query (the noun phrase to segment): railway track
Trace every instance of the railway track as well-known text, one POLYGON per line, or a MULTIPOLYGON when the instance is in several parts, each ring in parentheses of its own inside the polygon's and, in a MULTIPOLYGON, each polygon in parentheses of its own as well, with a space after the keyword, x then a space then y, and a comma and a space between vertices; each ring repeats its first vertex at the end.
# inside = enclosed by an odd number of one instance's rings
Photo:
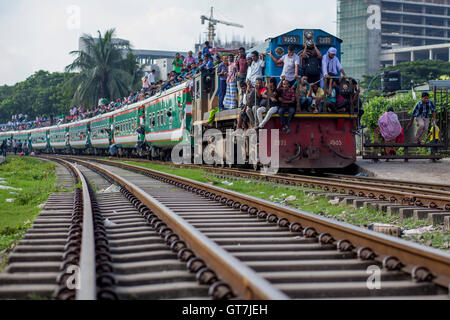
POLYGON ((284 207, 215 187, 139 167, 102 160, 90 161, 77 160, 77 162, 107 176, 136 197, 152 212, 148 217, 150 224, 157 227, 161 233, 166 234, 166 240, 177 244, 176 250, 187 249, 198 257, 192 260, 198 263, 197 270, 207 268, 228 285, 235 296, 248 299, 319 298, 389 298, 404 297, 424 299, 448 298, 450 255, 441 252, 344 224, 335 222, 303 212, 284 207), (372 290, 367 286, 368 270, 379 268, 382 286, 381 290, 372 290))
POLYGON ((231 292, 226 285, 218 282, 209 270, 204 271, 199 278, 186 267, 186 261, 180 261, 163 237, 151 227, 143 216, 149 210, 142 207, 138 210, 136 201, 125 190, 96 194, 93 189, 106 189, 111 186, 111 181, 87 168, 59 160, 74 177, 73 185, 77 186, 74 193, 52 195, 45 206, 45 210, 36 220, 34 224, 9 257, 9 264, 4 273, 0 274, 0 299, 48 299, 71 300, 120 299, 193 299, 198 300, 227 297, 231 292))
MULTIPOLYGON (((394 205, 400 204, 422 208, 428 208, 437 210, 450 211, 450 185, 446 184, 438 184, 396 180, 394 179, 385 179, 339 175, 314 176, 294 174, 286 174, 268 175, 252 170, 226 168, 222 167, 204 166, 188 164, 175 165, 188 168, 200 169, 217 174, 228 176, 244 178, 252 178, 289 185, 298 186, 309 188, 321 189, 326 192, 343 194, 356 197, 388 202, 394 205)), ((149 163, 149 160, 126 158, 121 159, 121 161, 125 161, 149 163)), ((166 165, 166 162, 154 161, 150 161, 153 163, 166 165)), ((85 157, 88 159, 99 159, 95 157, 85 157)))
MULTIPOLYGON (((226 190, 143 168, 104 160, 88 161, 76 158, 77 165, 71 165, 89 188, 83 192, 83 203, 92 209, 93 230, 83 227, 81 231, 88 240, 83 244, 95 242, 94 255, 84 248, 80 249, 79 262, 75 257, 71 264, 78 262, 81 279, 85 279, 84 272, 97 278, 83 294, 78 290, 69 290, 64 286, 54 288, 59 299, 176 299, 180 298, 203 299, 229 299, 234 297, 244 299, 373 298, 449 299, 450 255, 347 225, 226 190), (104 193, 92 189, 104 189, 113 183, 120 186, 120 192, 104 193), (380 281, 381 289, 367 283, 371 272, 375 272, 380 281)), ((1 280, 4 299, 5 276, 1 280)), ((67 273, 59 278, 67 282, 67 273)), ((21 286, 30 290, 30 282, 21 286)), ((15 286, 10 278, 10 290, 15 286)))

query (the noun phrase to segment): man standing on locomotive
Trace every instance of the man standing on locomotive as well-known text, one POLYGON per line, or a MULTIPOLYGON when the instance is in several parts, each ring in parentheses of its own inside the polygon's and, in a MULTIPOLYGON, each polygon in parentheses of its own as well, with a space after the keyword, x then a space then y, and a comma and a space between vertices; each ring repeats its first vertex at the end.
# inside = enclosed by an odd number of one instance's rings
POLYGON ((429 120, 430 116, 430 111, 433 117, 433 123, 436 124, 436 110, 434 105, 429 99, 429 95, 426 91, 422 93, 422 98, 416 105, 413 112, 411 119, 406 128, 406 130, 409 130, 413 123, 415 118, 417 123, 418 128, 415 139, 415 144, 420 144, 425 136, 427 134, 430 122, 429 120))
POLYGON ((263 70, 265 67, 265 63, 264 56, 263 54, 259 55, 258 51, 253 51, 252 54, 252 59, 253 59, 252 63, 247 72, 247 81, 251 81, 251 84, 254 86, 256 83, 256 79, 259 77, 263 77, 263 70))
POLYGON ((347 76, 339 60, 336 55, 337 53, 337 49, 333 47, 331 48, 330 48, 325 56, 323 56, 322 63, 322 73, 324 78, 326 79, 330 78, 330 74, 332 74, 336 75, 340 72, 346 78, 348 77, 347 76))
POLYGON ((268 52, 268 54, 276 64, 280 66, 283 65, 283 70, 281 75, 285 77, 285 79, 289 81, 291 85, 291 88, 295 84, 299 69, 300 62, 300 58, 295 53, 295 48, 293 45, 289 45, 288 50, 288 54, 286 54, 279 59, 277 59, 273 56, 272 52, 268 52))
POLYGON ((239 50, 239 56, 236 62, 237 80, 238 84, 239 83, 246 80, 248 68, 247 59, 246 55, 245 48, 241 47, 239 50))
POLYGON ((322 70, 322 59, 323 57, 315 42, 312 42, 313 46, 312 47, 305 43, 305 47, 303 51, 299 53, 301 60, 302 71, 302 75, 307 77, 310 84, 315 83, 320 83, 321 74, 322 70))

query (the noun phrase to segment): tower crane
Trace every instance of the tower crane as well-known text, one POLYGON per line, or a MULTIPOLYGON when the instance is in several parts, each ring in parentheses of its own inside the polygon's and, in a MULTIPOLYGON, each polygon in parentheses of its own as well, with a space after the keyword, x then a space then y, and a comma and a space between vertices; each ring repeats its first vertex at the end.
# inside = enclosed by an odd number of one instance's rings
POLYGON ((240 24, 228 22, 220 20, 214 19, 214 7, 211 7, 211 16, 207 17, 203 15, 201 17, 202 25, 204 25, 205 21, 209 21, 208 33, 208 37, 209 41, 213 48, 215 45, 215 35, 216 37, 215 30, 215 26, 218 24, 222 24, 239 28, 244 28, 244 26, 240 24))

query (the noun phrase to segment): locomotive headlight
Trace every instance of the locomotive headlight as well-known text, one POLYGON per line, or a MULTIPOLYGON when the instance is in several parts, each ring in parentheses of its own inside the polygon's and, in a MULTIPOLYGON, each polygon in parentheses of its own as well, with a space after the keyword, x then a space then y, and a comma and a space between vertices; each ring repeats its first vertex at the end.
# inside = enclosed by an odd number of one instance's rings
POLYGON ((305 42, 306 46, 310 47, 314 46, 314 35, 313 31, 305 31, 304 34, 305 42))

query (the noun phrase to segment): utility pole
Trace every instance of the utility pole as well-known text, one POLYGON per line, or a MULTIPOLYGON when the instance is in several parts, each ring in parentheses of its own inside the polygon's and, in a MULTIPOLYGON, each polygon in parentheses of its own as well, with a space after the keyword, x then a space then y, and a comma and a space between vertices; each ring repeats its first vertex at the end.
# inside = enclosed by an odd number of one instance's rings
POLYGON ((210 17, 207 17, 203 15, 201 17, 202 25, 204 25, 205 21, 209 21, 208 32, 208 39, 212 47, 215 47, 215 35, 216 37, 215 31, 215 27, 218 23, 239 28, 244 28, 244 26, 240 24, 223 21, 215 19, 214 18, 214 9, 215 8, 211 7, 211 13, 210 17))

